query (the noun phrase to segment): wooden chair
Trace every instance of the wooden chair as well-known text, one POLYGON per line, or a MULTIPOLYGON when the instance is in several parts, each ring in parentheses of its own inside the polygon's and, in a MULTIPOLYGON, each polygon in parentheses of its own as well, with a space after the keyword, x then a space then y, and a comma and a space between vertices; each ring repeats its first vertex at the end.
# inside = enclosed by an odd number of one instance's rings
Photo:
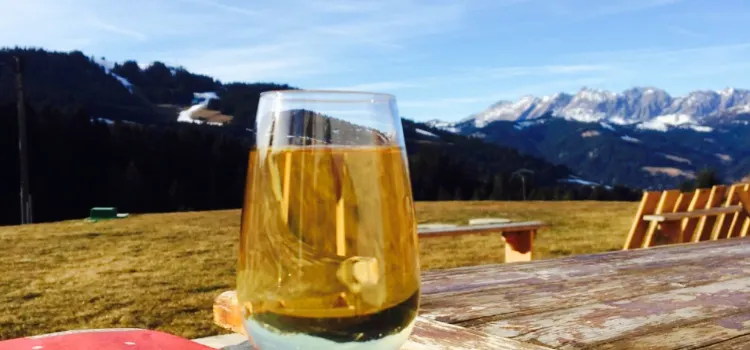
POLYGON ((728 187, 719 184, 710 189, 698 189, 693 192, 682 193, 678 190, 668 190, 661 192, 644 192, 642 199, 623 249, 649 248, 657 245, 696 242, 746 236, 750 227, 750 184, 735 184, 728 187))

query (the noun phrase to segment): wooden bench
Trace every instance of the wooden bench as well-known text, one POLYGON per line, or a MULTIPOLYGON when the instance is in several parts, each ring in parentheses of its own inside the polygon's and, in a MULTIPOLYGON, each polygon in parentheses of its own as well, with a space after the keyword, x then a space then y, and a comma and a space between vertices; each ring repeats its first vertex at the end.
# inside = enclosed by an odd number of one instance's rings
POLYGON ((433 229, 420 229, 418 232, 419 239, 425 239, 437 237, 454 236, 467 234, 486 233, 501 233, 505 243, 505 258, 504 262, 520 262, 532 260, 532 255, 533 241, 537 231, 547 225, 540 221, 529 221, 527 222, 519 222, 500 224, 477 225, 463 226, 433 229))
POLYGON ((718 185, 708 189, 698 189, 693 192, 682 192, 675 190, 645 192, 624 245, 624 250, 650 247, 663 244, 686 243, 746 236, 750 227, 750 184, 734 184, 729 187, 718 185))

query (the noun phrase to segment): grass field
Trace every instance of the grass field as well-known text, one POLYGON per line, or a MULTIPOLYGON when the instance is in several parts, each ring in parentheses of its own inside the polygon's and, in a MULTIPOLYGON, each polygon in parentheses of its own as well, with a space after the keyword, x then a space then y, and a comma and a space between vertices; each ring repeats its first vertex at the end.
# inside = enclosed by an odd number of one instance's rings
MULTIPOLYGON (((236 248, 239 229, 239 210, 224 211, 141 215, 122 220, 88 223, 82 220, 24 226, 0 227, 0 340, 72 329, 126 327, 155 329, 191 338, 223 333, 211 322, 212 299, 222 291, 234 288, 236 248)), ((419 222, 466 223, 470 217, 504 217, 516 220, 543 220, 552 226, 540 232, 535 243, 534 259, 540 259, 620 249, 638 203, 580 202, 432 202, 416 204, 419 222)), ((420 256, 423 269, 431 269, 501 262, 503 258, 503 243, 498 235, 487 234, 457 237, 434 238, 420 242, 420 256)))

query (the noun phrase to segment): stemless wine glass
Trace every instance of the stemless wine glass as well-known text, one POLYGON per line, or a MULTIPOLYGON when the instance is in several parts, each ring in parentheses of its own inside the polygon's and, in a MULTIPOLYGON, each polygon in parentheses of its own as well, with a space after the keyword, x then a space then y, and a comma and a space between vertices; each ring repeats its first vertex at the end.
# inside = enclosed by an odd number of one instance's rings
POLYGON ((245 328, 255 346, 261 350, 274 349, 398 349, 411 333, 418 310, 420 277, 415 215, 402 128, 394 96, 386 94, 351 92, 288 90, 264 92, 261 96, 256 119, 256 147, 251 151, 242 217, 237 289, 245 328))

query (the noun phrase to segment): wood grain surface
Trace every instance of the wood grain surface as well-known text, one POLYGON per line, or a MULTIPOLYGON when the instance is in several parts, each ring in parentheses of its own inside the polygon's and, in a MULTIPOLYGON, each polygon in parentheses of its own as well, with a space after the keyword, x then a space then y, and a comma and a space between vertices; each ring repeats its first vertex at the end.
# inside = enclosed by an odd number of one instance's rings
POLYGON ((742 238, 586 255, 518 264, 492 265, 423 272, 421 315, 443 322, 459 325, 494 335, 556 348, 661 349, 691 348, 734 349, 740 339, 750 339, 750 240, 742 238))
MULTIPOLYGON (((405 349, 538 349, 542 348, 577 349, 750 349, 750 238, 732 238, 722 240, 670 245, 521 263, 477 266, 422 272, 420 317, 413 335, 405 349)), ((238 319, 225 315, 226 319, 238 319)))

